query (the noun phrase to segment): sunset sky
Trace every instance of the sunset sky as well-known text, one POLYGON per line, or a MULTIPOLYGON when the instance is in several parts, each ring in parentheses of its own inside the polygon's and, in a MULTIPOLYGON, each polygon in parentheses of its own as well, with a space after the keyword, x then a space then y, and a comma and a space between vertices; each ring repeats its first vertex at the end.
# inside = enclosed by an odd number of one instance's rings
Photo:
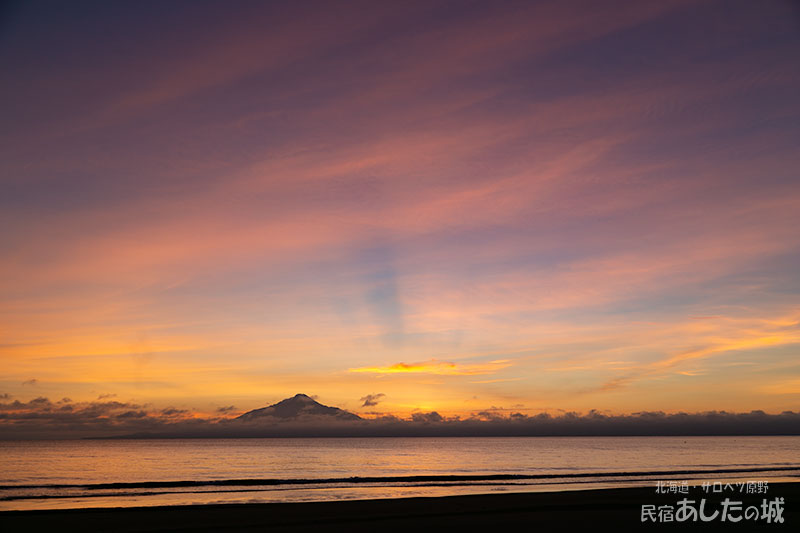
POLYGON ((419 411, 464 416, 489 409, 504 412, 764 411, 773 413, 800 408, 800 7, 791 1, 497 2, 482 1, 358 2, 22 2, 0 9, 0 397, 3 401, 70 398, 74 402, 117 401, 231 416, 302 392, 365 417, 384 412, 406 417, 419 411))

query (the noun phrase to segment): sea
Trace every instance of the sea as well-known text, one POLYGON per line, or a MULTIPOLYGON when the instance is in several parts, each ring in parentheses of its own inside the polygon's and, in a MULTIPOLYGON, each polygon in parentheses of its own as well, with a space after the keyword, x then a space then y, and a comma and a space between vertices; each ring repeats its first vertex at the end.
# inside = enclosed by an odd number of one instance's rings
POLYGON ((0 441, 0 510, 14 510, 322 501, 521 492, 555 491, 644 486, 729 483, 800 481, 800 436, 747 436, 743 437, 616 437, 320 438, 9 441, 0 441))

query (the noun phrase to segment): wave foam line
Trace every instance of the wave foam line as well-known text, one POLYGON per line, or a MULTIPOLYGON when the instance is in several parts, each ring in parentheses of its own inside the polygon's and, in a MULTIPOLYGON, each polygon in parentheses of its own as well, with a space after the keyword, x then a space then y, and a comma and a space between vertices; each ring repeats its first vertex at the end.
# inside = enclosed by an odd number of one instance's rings
POLYGON ((448 475, 381 476, 326 478, 306 478, 284 479, 275 478, 257 479, 196 480, 98 483, 94 484, 4 485, 0 485, 0 490, 25 489, 71 489, 94 490, 152 488, 200 487, 209 486, 259 486, 376 483, 385 484, 406 483, 504 481, 550 479, 565 479, 688 475, 800 471, 800 466, 779 467, 708 469, 701 470, 695 469, 654 471, 573 473, 553 474, 502 474, 448 475))

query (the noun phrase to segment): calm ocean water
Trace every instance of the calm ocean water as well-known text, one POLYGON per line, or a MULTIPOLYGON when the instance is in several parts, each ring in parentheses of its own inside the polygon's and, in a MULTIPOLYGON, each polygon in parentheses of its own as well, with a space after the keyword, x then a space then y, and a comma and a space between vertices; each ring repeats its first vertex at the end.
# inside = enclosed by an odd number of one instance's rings
POLYGON ((767 481, 800 480, 800 437, 620 437, 504 438, 352 438, 330 439, 206 439, 164 440, 0 441, 0 510, 25 509, 306 501, 452 495, 456 494, 563 490, 625 486, 654 486, 657 480, 767 481))

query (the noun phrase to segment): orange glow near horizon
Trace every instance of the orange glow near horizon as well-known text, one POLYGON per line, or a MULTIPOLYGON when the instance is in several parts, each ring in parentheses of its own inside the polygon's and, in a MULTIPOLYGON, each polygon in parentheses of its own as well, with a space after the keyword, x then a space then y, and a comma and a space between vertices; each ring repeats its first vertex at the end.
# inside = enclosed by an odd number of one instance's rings
POLYGON ((402 362, 385 367, 366 367, 350 369, 349 372, 382 374, 403 373, 418 373, 438 375, 466 375, 489 374, 511 365, 509 360, 497 360, 482 364, 460 365, 454 363, 432 360, 425 362, 407 364, 402 362))

